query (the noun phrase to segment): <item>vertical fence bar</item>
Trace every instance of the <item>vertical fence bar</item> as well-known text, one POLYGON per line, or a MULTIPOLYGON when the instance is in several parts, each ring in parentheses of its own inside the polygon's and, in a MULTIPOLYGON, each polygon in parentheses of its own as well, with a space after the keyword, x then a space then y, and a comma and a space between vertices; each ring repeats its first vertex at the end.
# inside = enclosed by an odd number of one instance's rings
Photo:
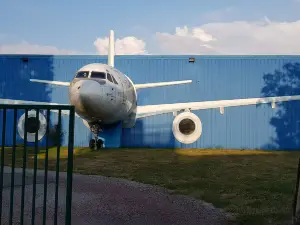
POLYGON ((68 156, 67 175, 67 180, 66 199, 66 210, 65 225, 71 225, 71 215, 72 195, 72 183, 73 163, 73 158, 74 138, 74 130, 75 116, 74 107, 72 106, 70 110, 69 123, 69 130, 68 149, 68 156))
POLYGON ((21 225, 25 224, 24 223, 24 212, 25 188, 26 171, 27 163, 27 131, 28 121, 27 123, 28 117, 28 109, 25 109, 25 113, 24 130, 24 142, 23 157, 23 161, 22 178, 22 186, 21 203, 21 212, 20 221, 21 225))
POLYGON ((15 158, 16 152, 16 136, 17 118, 17 109, 14 109, 13 126, 13 142, 12 155, 12 159, 11 176, 11 181, 10 198, 10 207, 9 220, 9 224, 12 225, 13 219, 14 198, 14 190, 15 172, 15 164, 16 156, 15 158))
POLYGON ((3 190, 3 186, 4 168, 4 154, 5 148, 6 130, 6 109, 3 109, 2 124, 2 140, 1 157, 1 171, 0 188, 0 207, 0 224, 2 224, 2 202, 3 190))
POLYGON ((59 135, 58 136, 57 150, 56 163, 56 179, 55 196, 55 204, 54 221, 54 225, 57 225, 57 219, 58 201, 58 194, 59 178, 59 174, 60 156, 60 147, 61 141, 60 137, 61 131, 61 109, 59 109, 58 118, 58 131, 57 131, 59 135))
MULTIPOLYGON (((65 224, 70 225, 71 223, 71 214, 72 192, 73 155, 74 141, 74 130, 75 114, 74 107, 70 107, 69 127, 68 150, 67 180, 66 207, 66 211, 65 224)), ((13 221, 14 205, 14 195, 15 173, 16 156, 17 122, 18 109, 22 109, 12 105, 14 112, 13 142, 12 155, 11 178, 10 206, 9 215, 9 224, 12 225, 13 221)), ((22 173, 21 205, 20 224, 24 225, 24 212, 25 194, 26 172, 28 153, 27 144, 29 108, 25 107, 24 136, 23 162, 22 173)), ((46 142, 45 161, 44 186, 43 219, 43 225, 46 225, 47 205, 47 186, 49 151, 49 137, 50 115, 50 108, 47 108, 46 142)), ((0 224, 2 224, 2 212, 3 190, 4 168, 5 148, 7 107, 3 108, 2 126, 1 161, 0 194, 0 224)), ((36 203, 36 185, 37 181, 38 157, 38 128, 35 133, 34 163, 33 180, 33 184, 31 224, 35 225, 36 203)), ((61 144, 60 135, 59 135, 57 146, 56 176, 55 199, 54 224, 57 225, 58 203, 59 171, 60 173, 60 152, 61 144)), ((58 133, 60 134, 62 129, 62 109, 58 107, 59 112, 58 115, 58 133)), ((36 113, 36 124, 39 125, 39 106, 34 106, 36 113)))
POLYGON ((47 109, 47 115, 46 122, 47 120, 46 131, 46 142, 45 159, 45 166, 44 183, 44 191, 43 208, 43 225, 46 225, 46 215, 47 197, 47 188, 48 170, 48 163, 49 151, 48 153, 49 147, 49 133, 50 115, 50 111, 51 110, 47 109))
POLYGON ((300 195, 299 190, 300 174, 300 157, 298 160, 298 168, 296 178, 296 186, 294 195, 293 206, 293 225, 299 225, 300 223, 300 214, 299 199, 300 195))
MULTIPOLYGON (((38 146, 38 129, 35 133, 35 142, 34 159, 34 169, 33 186, 32 204, 32 225, 36 224, 35 223, 35 212, 36 188, 36 184, 37 168, 37 164, 38 146)), ((39 122, 39 109, 36 109, 36 124, 40 123, 39 122)))

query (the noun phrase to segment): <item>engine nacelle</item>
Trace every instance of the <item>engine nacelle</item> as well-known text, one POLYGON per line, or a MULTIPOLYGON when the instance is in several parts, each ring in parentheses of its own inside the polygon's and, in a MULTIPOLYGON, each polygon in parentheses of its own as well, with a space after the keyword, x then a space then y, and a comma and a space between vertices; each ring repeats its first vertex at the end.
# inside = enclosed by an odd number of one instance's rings
POLYGON ((186 144, 190 144, 198 140, 200 137, 202 133, 202 124, 200 118, 194 114, 190 112, 184 112, 176 116, 173 122, 173 128, 172 126, 173 133, 176 139, 180 142, 186 144))
MULTIPOLYGON (((35 133, 38 132, 38 140, 40 140, 45 136, 47 124, 47 121, 44 115, 41 113, 38 114, 39 120, 37 124, 36 117, 36 110, 30 110, 32 111, 28 111, 27 128, 27 141, 30 142, 35 142, 35 133)), ((25 113, 19 118, 18 125, 18 130, 19 136, 23 139, 24 139, 25 127, 25 113)))

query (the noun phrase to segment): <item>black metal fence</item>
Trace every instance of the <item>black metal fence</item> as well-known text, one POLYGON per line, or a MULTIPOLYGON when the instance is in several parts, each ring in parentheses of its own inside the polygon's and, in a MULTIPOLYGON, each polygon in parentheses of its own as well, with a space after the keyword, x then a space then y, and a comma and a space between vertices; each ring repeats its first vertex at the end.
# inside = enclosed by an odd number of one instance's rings
POLYGON ((59 141, 56 146, 56 167, 53 177, 55 176, 55 185, 54 206, 51 212, 49 208, 47 198, 48 186, 48 175, 50 174, 48 162, 49 160, 49 142, 50 114, 53 110, 58 112, 58 129, 60 133, 62 128, 61 123, 62 111, 68 111, 69 117, 67 160, 65 203, 65 225, 71 224, 72 179, 73 165, 74 126, 74 120, 75 116, 74 107, 69 105, 12 105, 0 104, 0 112, 2 112, 2 120, 0 117, 0 124, 2 123, 1 173, 0 176, 0 224, 33 224, 48 224, 50 219, 51 224, 58 224, 58 213, 59 197, 58 193, 59 189, 60 169, 60 157, 61 147, 59 141), (40 110, 46 111, 46 133, 42 140, 46 139, 44 147, 40 146, 38 130, 34 131, 34 145, 30 147, 28 144, 28 134, 33 135, 32 129, 28 124, 36 121, 35 126, 40 126, 40 119, 39 121, 40 110), (24 134, 21 147, 17 141, 18 111, 20 110, 25 111, 24 128, 24 134), (43 185, 43 206, 40 212, 36 213, 37 185, 37 177, 43 185), (33 159, 33 172, 31 180, 28 181, 28 152, 31 147, 33 159), (42 171, 38 169, 38 157, 40 149, 44 149, 44 167, 42 171), (6 141, 8 137, 7 130, 9 126, 13 126, 12 132, 9 136, 13 138, 11 147, 7 147, 6 141), (29 118, 28 113, 33 111, 37 112, 35 118, 29 118), (13 113, 12 124, 7 121, 13 113), (25 191, 26 186, 30 186, 30 191, 25 191), (4 202, 8 206, 7 200, 9 199, 9 207, 4 206, 4 202), (27 213, 29 208, 31 208, 31 213, 27 213), (6 153, 9 152, 9 160, 6 153), (15 162, 19 163, 17 168, 15 162), (27 130, 31 128, 31 133, 27 130), (43 176, 36 176, 39 171, 39 175, 43 176), (17 169, 19 173, 15 173, 17 169), (19 154, 16 154, 17 150, 19 154), (39 217, 37 220, 37 214, 39 217))
POLYGON ((298 168, 296 178, 295 190, 293 204, 293 216, 292 221, 293 219, 293 225, 300 225, 300 195, 299 191, 300 173, 300 159, 299 157, 298 164, 298 168))

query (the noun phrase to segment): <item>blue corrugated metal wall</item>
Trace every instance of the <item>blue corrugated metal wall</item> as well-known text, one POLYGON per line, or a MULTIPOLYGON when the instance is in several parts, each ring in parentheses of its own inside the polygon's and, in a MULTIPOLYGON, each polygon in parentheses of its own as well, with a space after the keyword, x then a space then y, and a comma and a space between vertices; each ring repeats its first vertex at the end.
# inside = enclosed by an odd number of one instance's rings
MULTIPOLYGON (((260 97, 264 95, 275 96, 281 95, 300 94, 299 84, 300 80, 300 64, 300 56, 195 56, 195 63, 188 63, 189 56, 117 56, 115 60, 116 68, 130 76, 134 83, 158 82, 175 80, 192 79, 192 84, 141 90, 138 93, 138 104, 142 105, 214 100, 260 97)), ((161 115, 139 120, 135 128, 129 129, 123 129, 121 137, 121 145, 125 147, 173 147, 255 149, 299 149, 299 124, 300 118, 298 114, 300 107, 300 101, 282 103, 275 111, 268 105, 225 108, 225 114, 221 115, 217 109, 195 111, 203 123, 203 130, 201 138, 192 145, 184 145, 177 142, 172 133, 173 115, 161 115)), ((68 103, 68 88, 51 86, 29 82, 29 78, 48 79, 52 80, 69 81, 74 77, 76 70, 86 64, 96 62, 107 63, 107 57, 97 56, 25 56, 29 58, 28 63, 22 62, 20 55, 13 56, 1 55, 0 60, 1 75, 0 90, 0 98, 42 101, 62 103, 68 103)), ((76 127, 75 146, 87 146, 90 136, 90 132, 83 124, 81 119, 76 118, 76 127)), ((68 123, 64 118, 64 128, 67 129, 68 123)), ((7 132, 12 134, 12 128, 7 132)))

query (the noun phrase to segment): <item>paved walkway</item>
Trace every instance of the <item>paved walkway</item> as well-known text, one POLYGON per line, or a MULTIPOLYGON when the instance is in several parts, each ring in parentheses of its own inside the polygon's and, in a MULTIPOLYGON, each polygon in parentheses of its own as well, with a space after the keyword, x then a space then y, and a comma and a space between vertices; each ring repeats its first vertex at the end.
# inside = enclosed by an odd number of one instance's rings
MULTIPOLYGON (((72 212, 72 225, 100 225, 104 224, 115 225, 124 224, 161 225, 192 225, 196 224, 207 225, 220 225, 231 224, 225 214, 216 209, 210 205, 184 196, 172 195, 168 194, 166 190, 161 188, 120 179, 101 177, 103 176, 90 176, 74 174, 73 179, 72 212)), ((47 224, 53 224, 54 197, 55 195, 55 172, 49 172, 48 181, 47 224)), ((7 224, 9 209, 10 187, 10 168, 5 167, 5 171, 3 197, 3 209, 2 224, 7 224)), ((64 224, 65 214, 66 174, 60 173, 59 197, 58 210, 58 224, 64 224)), ((43 200, 43 171, 38 171, 37 181, 36 216, 36 224, 42 224, 43 200)), ((32 179, 32 170, 27 170, 25 205, 25 220, 24 224, 31 224, 32 179)), ((13 224, 19 224, 21 196, 21 169, 16 169, 14 211, 14 220, 13 224)))

